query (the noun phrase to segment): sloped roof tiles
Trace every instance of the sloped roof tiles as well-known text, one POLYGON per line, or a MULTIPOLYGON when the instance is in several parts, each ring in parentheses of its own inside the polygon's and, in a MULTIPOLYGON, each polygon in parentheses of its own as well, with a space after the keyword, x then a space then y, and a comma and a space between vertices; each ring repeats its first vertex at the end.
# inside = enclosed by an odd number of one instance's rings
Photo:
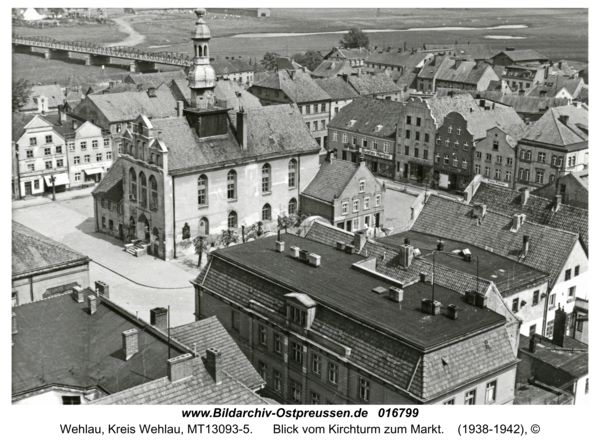
POLYGON ((359 94, 345 81, 340 77, 332 77, 334 78, 322 79, 315 79, 316 83, 330 96, 332 100, 342 100, 351 99, 359 97, 359 94))
POLYGON ((91 101, 104 115, 109 122, 132 121, 142 114, 150 118, 162 118, 176 115, 177 111, 177 105, 176 100, 170 91, 156 90, 156 97, 150 98, 147 92, 128 92, 100 95, 91 95, 86 97, 73 112, 76 114, 79 107, 84 105, 86 101, 91 101))
POLYGON ((587 109, 568 106, 564 107, 550 108, 528 131, 522 138, 526 141, 532 141, 544 143, 568 148, 569 145, 577 144, 588 141, 588 135, 576 124, 584 124, 587 128, 587 109), (566 124, 560 120, 560 116, 569 116, 569 120, 566 124))
POLYGON ((382 138, 394 138, 398 121, 403 112, 403 104, 399 102, 378 99, 367 97, 361 97, 356 99, 351 103, 343 107, 335 117, 330 121, 329 126, 331 128, 341 129, 382 138))
POLYGON ((315 176, 301 194, 319 199, 324 201, 331 202, 340 197, 350 181, 360 166, 352 162, 340 160, 332 160, 323 163, 315 176))

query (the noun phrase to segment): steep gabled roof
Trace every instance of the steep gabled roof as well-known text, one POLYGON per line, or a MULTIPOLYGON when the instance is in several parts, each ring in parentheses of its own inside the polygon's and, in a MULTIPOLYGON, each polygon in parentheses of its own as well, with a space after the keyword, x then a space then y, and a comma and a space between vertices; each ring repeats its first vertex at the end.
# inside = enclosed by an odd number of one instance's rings
POLYGON ((37 110, 38 106, 34 99, 39 96, 43 96, 47 98, 48 104, 48 108, 55 108, 63 104, 66 98, 60 86, 55 84, 51 85, 35 85, 32 87, 32 91, 26 104, 21 107, 19 111, 28 111, 37 110))
POLYGON ((170 329, 172 337, 194 350, 195 348, 198 352, 203 351, 209 348, 217 348, 221 353, 221 364, 231 377, 253 390, 257 390, 263 387, 265 383, 258 373, 247 359, 241 350, 219 321, 215 316, 170 329))
POLYGON ((542 94, 545 96, 554 97, 564 88, 573 98, 577 98, 577 94, 584 82, 582 78, 574 78, 572 79, 558 74, 556 75, 552 75, 538 83, 527 93, 530 96, 541 96, 542 94))
POLYGON ((455 45, 455 55, 465 57, 469 56, 475 60, 480 60, 491 59, 495 53, 489 44, 472 44, 459 44, 455 45))
POLYGON ((557 211, 553 210, 554 206, 553 201, 540 196, 530 194, 525 205, 522 204, 522 196, 521 192, 516 191, 486 183, 481 183, 470 202, 486 204, 488 209, 510 216, 519 213, 525 213, 527 221, 579 234, 584 250, 588 253, 588 210, 582 208, 561 204, 557 211))
POLYGON ((316 78, 334 78, 341 75, 346 74, 350 75, 357 72, 356 68, 352 67, 350 61, 346 60, 340 60, 335 59, 331 60, 323 60, 320 65, 313 70, 312 76, 316 78))
POLYGON ((146 89, 153 87, 155 88, 159 86, 163 83, 170 84, 174 80, 186 80, 187 76, 183 70, 178 70, 176 71, 171 71, 154 73, 134 74, 130 74, 125 78, 124 82, 139 85, 143 85, 146 89))
POLYGON ((564 107, 551 108, 535 123, 523 137, 524 140, 544 143, 563 147, 588 141, 588 135, 577 126, 576 123, 584 123, 587 127, 587 109, 568 106, 564 107), (559 119, 563 115, 569 116, 569 122, 566 124, 559 119), (570 120, 573 115, 573 121, 570 120))
POLYGON ((66 267, 89 263, 90 259, 86 256, 71 249, 65 245, 57 242, 13 220, 12 225, 12 273, 13 279, 38 273, 57 267, 66 267))
POLYGON ((413 226, 412 230, 468 243, 487 249, 549 274, 549 288, 553 287, 568 257, 579 240, 578 234, 527 221, 527 218, 521 228, 516 232, 511 231, 513 215, 505 215, 489 209, 479 225, 478 219, 473 217, 472 206, 449 199, 433 195, 428 200, 413 226), (530 243, 527 255, 522 259, 523 235, 530 235, 530 243))
POLYGON ((445 116, 451 112, 458 112, 464 115, 473 112, 481 110, 474 98, 469 94, 458 94, 451 96, 436 96, 426 99, 437 127, 442 126, 445 116))
POLYGON ((93 195, 118 203, 123 200, 123 171, 121 158, 118 158, 100 182, 92 192, 93 195))
POLYGON ((334 78, 322 79, 315 79, 316 83, 330 96, 332 100, 342 100, 358 98, 359 94, 345 81, 340 77, 332 77, 334 78))
POLYGON ((162 118, 170 116, 175 116, 177 111, 177 105, 176 100, 170 91, 156 90, 156 97, 150 98, 147 92, 126 92, 120 93, 88 96, 74 109, 74 114, 78 114, 78 108, 85 105, 87 101, 92 102, 106 118, 110 122, 114 122, 131 121, 137 118, 141 113, 151 118, 162 118))
POLYGON ((349 76, 348 81, 357 92, 361 95, 371 95, 389 93, 401 92, 402 88, 396 85, 390 77, 383 73, 371 75, 349 76))
POLYGON ((288 70, 282 70, 274 73, 262 80, 254 82, 253 87, 262 87, 280 90, 284 92, 293 102, 300 103, 324 100, 330 100, 329 95, 319 87, 315 80, 310 77, 310 75, 302 70, 286 71, 288 70))
POLYGON ((348 161, 338 160, 331 160, 330 162, 326 161, 320 167, 317 173, 301 194, 332 203, 336 199, 341 197, 345 189, 352 178, 361 166, 348 161))
POLYGON ((504 54, 508 57, 514 62, 540 61, 542 60, 547 61, 548 59, 544 56, 533 50, 528 49, 526 50, 502 51, 494 55, 494 57, 501 54, 504 54))
POLYGON ((12 112, 12 141, 15 142, 19 140, 23 134, 26 125, 37 116, 33 114, 28 114, 17 112, 12 112))
POLYGON ((422 52, 403 51, 395 50, 389 51, 376 51, 369 56, 366 60, 366 63, 378 65, 380 64, 384 65, 401 66, 409 70, 411 70, 422 64, 424 60, 430 56, 429 54, 422 52))
POLYGON ((522 134, 524 123, 513 108, 509 108, 499 107, 492 110, 481 110, 462 114, 467 122, 467 127, 469 131, 473 136, 475 140, 484 139, 487 135, 487 130, 498 126, 512 136, 522 134))
POLYGON ((404 107, 402 103, 388 100, 377 99, 368 97, 361 97, 356 99, 351 103, 343 107, 335 117, 329 122, 329 128, 333 128, 351 131, 383 138, 393 138, 395 135, 397 122, 403 111, 404 107))
MULTIPOLYGON (((262 108, 260 101, 258 98, 250 93, 237 82, 230 80, 218 80, 214 91, 215 93, 215 98, 221 101, 227 101, 226 108, 233 108, 236 112, 242 107, 246 110, 262 108)), ((190 91, 188 86, 187 91, 190 91)))

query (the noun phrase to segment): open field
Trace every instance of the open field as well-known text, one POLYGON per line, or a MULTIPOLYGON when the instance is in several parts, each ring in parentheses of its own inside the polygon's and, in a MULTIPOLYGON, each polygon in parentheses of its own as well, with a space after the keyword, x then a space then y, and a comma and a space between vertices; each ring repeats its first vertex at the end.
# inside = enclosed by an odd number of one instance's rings
MULTIPOLYGON (((527 25, 521 29, 497 29, 379 32, 369 33, 370 42, 379 47, 402 47, 405 41, 408 47, 419 47, 424 44, 465 43, 487 43, 499 51, 509 46, 519 49, 534 49, 554 60, 565 59, 588 61, 588 10, 582 9, 382 9, 378 18, 374 9, 272 9, 272 17, 266 18, 251 17, 225 18, 221 15, 210 14, 207 20, 212 36, 211 57, 238 56, 261 59, 264 52, 273 51, 285 56, 310 49, 326 51, 337 45, 341 34, 327 34, 281 37, 234 38, 234 34, 278 33, 285 32, 303 33, 344 31, 354 26, 370 30, 421 28, 457 26, 480 28, 503 25, 527 25), (526 38, 493 40, 484 37, 506 35, 526 38)), ((135 16, 124 16, 120 10, 112 13, 108 15, 127 17, 135 30, 147 38, 136 48, 151 51, 171 51, 191 54, 190 32, 194 25, 194 16, 190 14, 171 15, 155 14, 143 14, 135 16)), ((88 40, 99 44, 116 43, 127 37, 114 25, 92 25, 42 29, 16 28, 12 32, 25 35, 44 35, 62 40, 88 40)), ((54 68, 45 66, 48 62, 33 56, 17 55, 13 70, 15 77, 25 77, 30 69, 45 79, 52 79, 54 68)), ((90 73, 100 71, 99 67, 85 67, 90 73)), ((66 71, 81 67, 72 64, 66 71)), ((125 71, 117 70, 114 75, 119 76, 125 71)), ((113 75, 107 72, 100 76, 113 75)))

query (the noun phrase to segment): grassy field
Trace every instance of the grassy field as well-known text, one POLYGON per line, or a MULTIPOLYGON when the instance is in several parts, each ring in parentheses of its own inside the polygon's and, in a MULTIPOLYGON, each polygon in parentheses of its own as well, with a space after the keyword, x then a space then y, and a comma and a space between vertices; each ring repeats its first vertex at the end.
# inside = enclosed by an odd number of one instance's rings
MULTIPOLYGON (((261 59, 265 52, 274 51, 284 56, 311 49, 326 51, 337 45, 342 35, 330 34, 285 37, 233 38, 235 34, 285 32, 317 32, 342 31, 354 26, 364 29, 400 29, 447 26, 485 27, 503 25, 528 25, 523 29, 440 31, 412 31, 369 34, 371 42, 379 47, 402 47, 405 42, 408 47, 419 47, 424 44, 463 43, 487 43, 499 51, 510 45, 518 49, 534 49, 554 60, 565 59, 588 61, 588 10, 582 9, 382 9, 378 18, 375 9, 272 9, 272 18, 249 17, 233 18, 211 15, 207 19, 213 38, 211 42, 211 57, 238 56, 261 59), (526 37, 518 40, 489 40, 485 36, 510 35, 526 37)), ((172 15, 141 15, 130 17, 133 28, 147 38, 137 48, 150 51, 172 51, 191 54, 190 33, 196 17, 190 14, 172 15)), ((67 74, 93 77, 120 76, 125 72, 115 67, 113 72, 107 68, 103 74, 99 67, 85 67, 53 61, 46 61, 35 56, 13 55, 13 76, 25 77, 32 71, 37 82, 62 81, 67 74)), ((101 44, 117 42, 127 37, 113 25, 86 25, 57 28, 14 28, 13 32, 23 35, 43 35, 62 40, 86 40, 101 44)), ((111 14, 109 9, 109 16, 122 15, 122 10, 111 14)))

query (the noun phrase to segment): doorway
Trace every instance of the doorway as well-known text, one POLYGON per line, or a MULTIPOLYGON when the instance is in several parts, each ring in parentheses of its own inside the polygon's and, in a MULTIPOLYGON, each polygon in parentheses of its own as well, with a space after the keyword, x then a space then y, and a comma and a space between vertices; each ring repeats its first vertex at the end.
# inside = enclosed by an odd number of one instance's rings
POLYGON ((25 196, 32 195, 32 183, 30 182, 25 182, 25 196))

